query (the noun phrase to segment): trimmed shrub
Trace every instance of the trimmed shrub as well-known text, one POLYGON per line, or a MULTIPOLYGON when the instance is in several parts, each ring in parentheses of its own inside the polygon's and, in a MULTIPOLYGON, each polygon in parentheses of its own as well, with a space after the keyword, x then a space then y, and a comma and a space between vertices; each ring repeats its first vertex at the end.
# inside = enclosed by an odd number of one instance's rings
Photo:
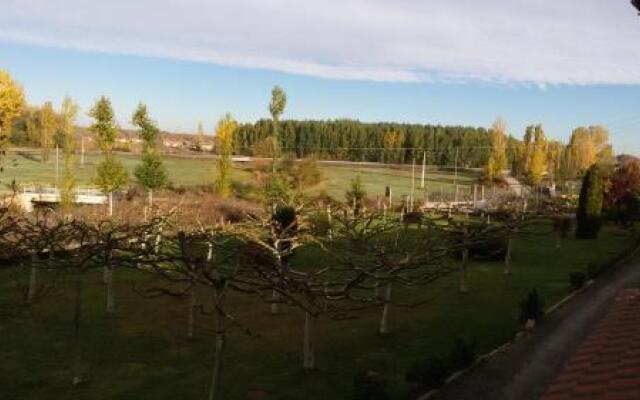
POLYGON ((603 269, 601 265, 597 263, 590 263, 587 267, 587 273, 588 277, 592 279, 599 275, 602 270, 603 269))
POLYGON ((520 308, 521 312, 519 321, 523 323, 530 319, 537 320, 543 315, 543 304, 539 297, 538 292, 534 288, 520 304, 520 308))
POLYGON ((426 391, 440 387, 445 381, 447 377, 451 372, 450 364, 446 359, 439 357, 413 363, 408 369, 405 377, 407 382, 411 385, 413 392, 426 391))
POLYGON ((604 184, 603 173, 597 164, 591 167, 584 176, 579 201, 576 217, 577 225, 575 234, 577 239, 596 239, 602 226, 602 213, 604 197, 604 184))
POLYGON ((385 378, 376 373, 371 371, 363 372, 356 375, 353 380, 354 390, 354 400, 388 400, 389 398, 387 391, 387 382, 385 378))
POLYGON ((452 348, 449 361, 451 368, 455 371, 464 369, 468 367, 474 363, 477 358, 476 349, 476 342, 470 342, 468 343, 463 340, 457 337, 452 348))
POLYGON ((576 271, 569 273, 569 275, 570 285, 573 290, 578 290, 584 287, 585 284, 587 279, 587 275, 583 272, 576 271))
POLYGON ((505 237, 499 237, 497 238, 493 238, 481 243, 475 244, 469 248, 469 256, 473 259, 479 261, 503 261, 506 255, 508 244, 508 239, 505 237))

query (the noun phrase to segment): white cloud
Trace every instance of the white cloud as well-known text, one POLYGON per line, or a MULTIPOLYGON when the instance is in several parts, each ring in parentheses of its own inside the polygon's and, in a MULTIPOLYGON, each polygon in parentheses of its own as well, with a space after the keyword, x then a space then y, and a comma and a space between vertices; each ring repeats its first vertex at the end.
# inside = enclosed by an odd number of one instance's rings
POLYGON ((477 80, 503 83, 552 84, 640 84, 640 20, 627 0, 327 0, 319 1, 281 0, 4 0, 0 17, 0 39, 4 40, 97 51, 165 57, 273 70, 333 79, 351 79, 385 81, 460 81, 477 80))

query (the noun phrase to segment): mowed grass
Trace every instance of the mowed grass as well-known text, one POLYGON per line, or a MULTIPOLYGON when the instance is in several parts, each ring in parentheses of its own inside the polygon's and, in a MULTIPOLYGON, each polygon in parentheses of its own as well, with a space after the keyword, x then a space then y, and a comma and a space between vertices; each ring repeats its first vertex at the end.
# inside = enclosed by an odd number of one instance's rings
MULTIPOLYGON (((457 275, 451 275, 430 286, 406 290, 396 289, 397 294, 417 299, 432 298, 431 302, 419 308, 393 308, 391 316, 392 333, 384 337, 375 333, 380 309, 367 310, 357 314, 357 318, 343 321, 320 320, 317 333, 317 371, 305 372, 301 369, 302 330, 304 318, 300 311, 286 308, 281 315, 269 316, 268 305, 251 298, 233 296, 228 300, 244 326, 230 332, 224 375, 224 399, 244 399, 248 391, 269 392, 270 399, 287 400, 302 399, 315 400, 352 398, 352 378, 358 371, 371 370, 386 376, 393 399, 406 399, 405 371, 413 361, 447 353, 455 337, 477 342, 479 352, 485 352, 512 338, 518 328, 519 301, 535 287, 548 306, 568 294, 568 273, 574 271, 586 271, 589 265, 606 263, 630 247, 634 239, 626 232, 607 227, 598 240, 578 241, 570 238, 557 250, 554 235, 519 238, 515 244, 512 275, 504 276, 502 263, 473 263, 468 274, 469 294, 457 293, 457 275)), ((133 271, 116 271, 117 310, 116 317, 106 317, 103 308, 103 287, 99 282, 99 271, 87 275, 82 326, 82 366, 85 382, 76 387, 71 386, 73 358, 73 296, 70 282, 64 282, 23 317, 0 320, 0 398, 12 399, 205 399, 213 358, 213 334, 209 317, 199 315, 195 341, 185 339, 187 299, 164 298, 144 299, 133 289, 149 282, 149 276, 133 271)), ((295 261, 299 265, 323 263, 323 256, 316 248, 300 251, 295 261)), ((4 272, 0 281, 0 299, 6 300, 13 291, 12 273, 4 272)))
MULTIPOLYGON (((370 167, 325 164, 319 163, 325 179, 310 192, 317 194, 325 193, 337 199, 342 199, 352 180, 359 174, 370 198, 383 197, 388 184, 391 188, 394 199, 399 200, 401 195, 409 195, 411 191, 411 180, 412 174, 410 168, 370 167)), ((7 190, 13 180, 20 185, 56 185, 55 161, 55 154, 53 150, 47 163, 42 163, 40 153, 34 149, 15 149, 8 152, 4 173, 0 175, 1 190, 7 190)), ((170 182, 175 186, 211 185, 215 178, 215 160, 209 159, 168 156, 163 158, 169 175, 170 182)), ((426 185, 432 198, 444 195, 452 198, 457 183, 460 197, 469 196, 471 186, 479 177, 478 173, 460 172, 456 178, 452 172, 430 171, 425 176, 426 185)), ((80 156, 76 157, 75 178, 79 186, 91 186, 95 176, 95 168, 101 159, 100 154, 86 154, 84 168, 79 165, 80 156)), ((238 163, 232 171, 230 179, 241 187, 255 183, 255 178, 250 165, 238 163)), ((130 173, 133 182, 133 172, 140 159, 137 155, 119 154, 118 157, 130 173)), ((420 196, 420 168, 416 168, 415 196, 420 196)), ((59 171, 58 176, 62 180, 64 164, 60 155, 59 171)))

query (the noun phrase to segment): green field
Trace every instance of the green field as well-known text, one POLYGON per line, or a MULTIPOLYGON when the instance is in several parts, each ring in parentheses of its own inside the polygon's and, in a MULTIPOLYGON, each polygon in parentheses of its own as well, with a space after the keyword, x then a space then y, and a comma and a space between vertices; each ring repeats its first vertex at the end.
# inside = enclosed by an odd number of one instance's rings
MULTIPOLYGON (((393 310, 391 315, 392 333, 385 337, 375 334, 380 311, 376 309, 360 313, 358 318, 341 321, 319 320, 316 372, 302 372, 301 360, 303 314, 291 308, 278 316, 269 315, 267 305, 252 299, 230 299, 251 336, 242 329, 231 331, 223 378, 225 399, 244 399, 249 391, 269 393, 272 400, 298 400, 351 399, 353 377, 358 371, 373 370, 387 377, 393 400, 406 398, 405 371, 412 362, 431 356, 446 353, 455 337, 476 341, 480 352, 485 352, 512 338, 518 328, 518 303, 534 287, 549 306, 568 293, 568 272, 586 271, 589 264, 604 264, 627 249, 634 240, 628 232, 607 227, 598 240, 580 241, 569 239, 557 250, 554 235, 519 238, 515 245, 512 275, 503 275, 501 263, 472 263, 468 276, 469 294, 459 294, 456 276, 452 275, 427 288, 406 289, 401 295, 433 297, 433 301, 419 308, 393 310)), ((76 387, 71 386, 73 296, 70 282, 63 282, 49 296, 20 317, 0 320, 0 397, 8 399, 205 399, 213 357, 211 322, 206 316, 198 317, 197 339, 191 342, 185 338, 185 318, 188 299, 143 299, 134 290, 135 286, 147 281, 148 277, 134 271, 116 271, 117 316, 106 317, 103 310, 103 289, 97 272, 87 277, 86 299, 82 327, 82 353, 85 382, 76 387)), ((13 283, 14 272, 4 272, 0 282, 0 302, 7 301, 16 290, 13 283)), ((296 256, 295 263, 322 262, 316 250, 310 249, 296 256)))
MULTIPOLYGON (((391 186, 395 198, 411 192, 411 170, 407 168, 341 166, 321 164, 325 180, 313 189, 314 194, 324 192, 335 198, 342 198, 349 183, 356 175, 361 174, 364 185, 370 197, 383 196, 386 184, 391 186)), ((56 183, 55 152, 47 163, 41 163, 39 151, 31 149, 16 149, 8 152, 4 173, 0 177, 4 191, 13 180, 18 184, 54 185, 56 183)), ((164 159, 171 183, 175 186, 209 185, 213 182, 215 174, 215 161, 211 159, 185 158, 169 156, 164 159)), ((461 172, 456 180, 451 172, 430 171, 426 176, 426 185, 434 198, 442 193, 451 196, 454 191, 454 181, 460 186, 460 196, 470 193, 470 185, 478 179, 479 175, 467 172, 461 172)), ((78 185, 89 186, 93 182, 95 166, 101 160, 98 154, 87 154, 84 167, 76 166, 76 178, 78 185)), ((238 163, 232 173, 231 179, 237 183, 246 185, 254 182, 253 175, 249 170, 250 166, 238 163)), ((119 155, 118 157, 132 174, 135 167, 139 161, 136 155, 119 155)), ((59 169, 59 178, 63 175, 63 164, 61 159, 59 169)), ((416 191, 419 186, 419 171, 416 171, 416 191)))

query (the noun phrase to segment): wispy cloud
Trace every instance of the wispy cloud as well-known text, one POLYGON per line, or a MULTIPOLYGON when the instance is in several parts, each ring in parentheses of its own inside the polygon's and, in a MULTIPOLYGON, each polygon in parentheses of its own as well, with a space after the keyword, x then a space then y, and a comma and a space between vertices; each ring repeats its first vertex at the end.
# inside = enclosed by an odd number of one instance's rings
POLYGON ((236 66, 267 69, 332 79, 349 79, 383 81, 482 81, 544 85, 563 84, 640 84, 640 20, 626 0, 484 0, 332 0, 314 1, 292 0, 235 0, 231 1, 173 0, 5 0, 0 15, 0 39, 11 41, 106 52, 166 57, 236 66))

